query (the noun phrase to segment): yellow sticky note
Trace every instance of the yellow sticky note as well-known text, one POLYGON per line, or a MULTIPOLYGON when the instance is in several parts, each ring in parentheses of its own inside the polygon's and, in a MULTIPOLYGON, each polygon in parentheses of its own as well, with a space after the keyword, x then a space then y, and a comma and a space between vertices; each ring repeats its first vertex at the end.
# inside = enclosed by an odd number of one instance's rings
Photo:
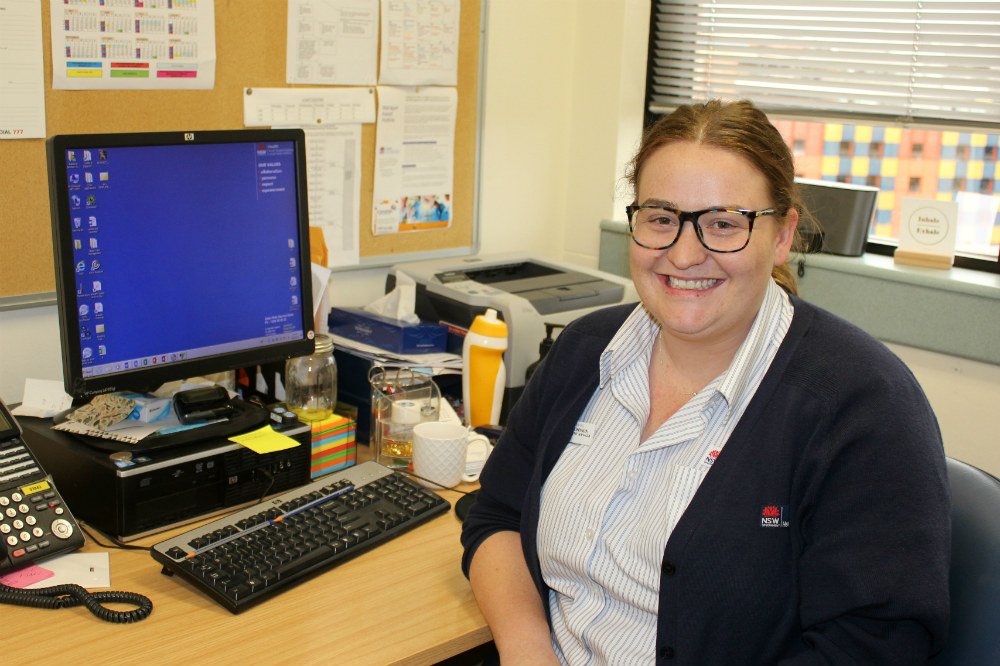
POLYGON ((271 426, 267 425, 257 430, 228 438, 232 441, 249 448, 259 454, 263 454, 299 446, 300 442, 292 438, 277 432, 271 426))

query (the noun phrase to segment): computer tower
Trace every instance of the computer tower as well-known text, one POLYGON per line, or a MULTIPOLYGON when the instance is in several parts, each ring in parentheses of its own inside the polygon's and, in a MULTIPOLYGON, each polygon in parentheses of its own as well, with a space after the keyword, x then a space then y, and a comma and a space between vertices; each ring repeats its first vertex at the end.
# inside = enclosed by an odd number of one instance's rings
POLYGON ((298 446, 261 455, 220 435, 190 444, 132 453, 113 453, 90 446, 77 436, 51 429, 52 420, 22 417, 23 440, 55 480, 65 501, 79 520, 123 541, 136 539, 259 500, 266 494, 274 494, 310 482, 311 428, 298 422, 282 432, 300 442, 298 446))

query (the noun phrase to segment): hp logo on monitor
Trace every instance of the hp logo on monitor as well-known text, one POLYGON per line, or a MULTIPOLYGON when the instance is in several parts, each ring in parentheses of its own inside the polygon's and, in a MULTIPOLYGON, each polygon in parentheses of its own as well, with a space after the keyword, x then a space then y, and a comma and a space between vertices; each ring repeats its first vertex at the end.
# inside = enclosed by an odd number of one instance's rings
POLYGON ((195 137, 193 133, 184 133, 184 140, 187 141, 193 141, 195 137))

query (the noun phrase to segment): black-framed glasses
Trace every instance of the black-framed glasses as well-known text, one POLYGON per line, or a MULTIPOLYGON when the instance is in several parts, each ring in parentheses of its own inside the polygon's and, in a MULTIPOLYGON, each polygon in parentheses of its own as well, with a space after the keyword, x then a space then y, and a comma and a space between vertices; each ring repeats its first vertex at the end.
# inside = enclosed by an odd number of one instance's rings
POLYGON ((777 212, 772 208, 756 211, 732 208, 712 208, 696 211, 686 211, 658 205, 633 205, 626 206, 631 238, 638 245, 646 249, 661 250, 670 248, 679 238, 685 221, 690 221, 701 244, 709 251, 727 253, 740 251, 748 245, 755 221, 759 216, 771 215, 777 212))

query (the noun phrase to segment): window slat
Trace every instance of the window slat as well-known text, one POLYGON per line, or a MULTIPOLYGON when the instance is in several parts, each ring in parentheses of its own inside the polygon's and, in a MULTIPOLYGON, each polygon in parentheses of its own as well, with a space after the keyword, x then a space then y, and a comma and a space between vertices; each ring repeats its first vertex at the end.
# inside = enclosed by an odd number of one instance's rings
POLYGON ((654 32, 652 36, 650 110, 670 108, 680 103, 717 96, 753 98, 764 110, 807 107, 849 116, 856 113, 925 122, 970 121, 996 125, 1000 120, 1000 2, 975 1, 849 0, 734 2, 655 0, 654 32))

